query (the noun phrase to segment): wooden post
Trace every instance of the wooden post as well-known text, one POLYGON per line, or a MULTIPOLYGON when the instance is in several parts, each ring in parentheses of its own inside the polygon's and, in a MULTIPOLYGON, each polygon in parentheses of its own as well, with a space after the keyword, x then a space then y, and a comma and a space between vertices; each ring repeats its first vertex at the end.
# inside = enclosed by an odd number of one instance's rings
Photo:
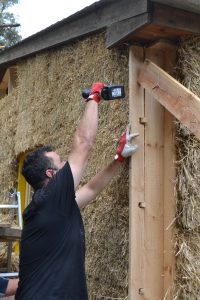
MULTIPOLYGON (((146 300, 159 299, 171 300, 171 287, 173 279, 173 266, 174 264, 171 238, 172 237, 170 224, 174 218, 174 198, 173 194, 175 173, 173 164, 174 160, 174 127, 173 117, 154 99, 152 95, 142 88, 138 83, 137 79, 139 66, 138 62, 142 55, 144 49, 136 47, 130 47, 130 120, 133 132, 139 132, 139 150, 132 158, 130 165, 130 262, 129 285, 129 300, 145 299, 146 300)), ((159 43, 146 50, 143 58, 149 58, 160 66, 169 71, 174 63, 176 50, 174 46, 164 43, 159 43)))
POLYGON ((130 54, 129 82, 130 86, 129 91, 130 95, 129 116, 132 132, 138 132, 140 135, 136 141, 139 146, 139 151, 136 152, 130 162, 130 197, 129 230, 130 234, 129 241, 129 282, 129 298, 135 300, 142 299, 138 296, 142 295, 144 286, 144 208, 141 207, 145 204, 144 185, 144 124, 145 120, 144 118, 145 114, 144 109, 144 89, 139 86, 137 82, 137 79, 140 68, 139 62, 143 62, 144 54, 143 48, 139 47, 131 47, 130 54))

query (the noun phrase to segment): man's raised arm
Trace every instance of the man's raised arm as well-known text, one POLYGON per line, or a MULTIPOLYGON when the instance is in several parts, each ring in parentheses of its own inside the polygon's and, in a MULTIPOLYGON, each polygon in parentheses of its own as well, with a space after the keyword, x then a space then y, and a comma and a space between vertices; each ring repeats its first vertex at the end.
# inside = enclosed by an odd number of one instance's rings
POLYGON ((86 107, 82 118, 79 124, 75 133, 70 154, 68 159, 72 172, 74 180, 74 184, 75 190, 78 185, 84 171, 86 167, 90 151, 94 143, 95 138, 97 133, 98 125, 98 104, 100 100, 100 94, 104 84, 100 82, 96 82, 98 83, 94 83, 91 89, 90 94, 86 102, 86 107))

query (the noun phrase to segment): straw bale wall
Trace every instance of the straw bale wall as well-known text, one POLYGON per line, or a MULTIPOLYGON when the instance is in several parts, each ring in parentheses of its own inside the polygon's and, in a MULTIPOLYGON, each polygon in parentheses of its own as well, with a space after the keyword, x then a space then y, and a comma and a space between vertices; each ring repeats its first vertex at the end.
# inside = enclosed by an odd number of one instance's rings
MULTIPOLYGON (((177 150, 177 160, 176 164, 177 172, 176 188, 177 192, 177 204, 176 227, 175 241, 176 255, 176 277, 174 295, 174 299, 193 300, 200 300, 200 141, 195 138, 183 125, 177 124, 176 146, 177 150)), ((193 38, 182 42, 182 43, 179 49, 179 55, 178 68, 179 78, 182 83, 200 97, 200 38, 193 38)))
MULTIPOLYGON (((117 141, 128 121, 128 49, 114 50, 106 50, 104 32, 53 50, 38 54, 34 57, 22 60, 18 65, 18 82, 14 95, 0 99, 0 123, 1 127, 0 138, 0 147, 3 157, 1 161, 0 176, 5 179, 0 181, 0 190, 3 198, 11 186, 16 187, 17 171, 15 159, 23 152, 41 145, 52 144, 60 155, 67 158, 69 151, 73 134, 84 110, 85 104, 80 95, 83 88, 90 87, 93 82, 100 81, 124 84, 127 96, 125 100, 111 101, 101 101, 99 113, 100 118, 99 129, 96 141, 86 173, 81 184, 86 182, 103 166, 110 161, 115 153, 117 141)), ((96 201, 83 211, 83 215, 86 229, 87 251, 86 263, 88 279, 88 286, 91 299, 108 299, 112 297, 123 299, 127 296, 128 246, 128 166, 126 162, 121 168, 119 173, 108 188, 100 195, 96 201)))
POLYGON ((4 203, 8 200, 8 192, 16 183, 16 158, 14 150, 15 142, 15 135, 17 123, 17 115, 16 98, 17 94, 15 90, 12 96, 7 96, 0 100, 0 129, 1 127, 0 134, 0 170, 1 174, 0 179, 1 177, 0 184, 0 201, 4 203))

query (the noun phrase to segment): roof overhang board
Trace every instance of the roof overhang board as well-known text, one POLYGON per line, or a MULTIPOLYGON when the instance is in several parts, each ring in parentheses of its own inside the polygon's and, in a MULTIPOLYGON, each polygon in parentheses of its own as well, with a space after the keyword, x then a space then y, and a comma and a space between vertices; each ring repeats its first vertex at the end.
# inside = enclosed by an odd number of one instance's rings
POLYGON ((162 105, 175 117, 183 124, 188 127, 193 134, 200 140, 200 99, 193 93, 189 90, 167 73, 155 64, 150 61, 151 60, 146 60, 142 66, 139 73, 138 79, 138 83, 144 88, 162 105))
POLYGON ((132 39, 133 33, 134 32, 140 29, 145 25, 149 23, 150 19, 149 20, 150 16, 148 13, 144 13, 139 15, 113 24, 107 29, 106 38, 107 43, 107 47, 110 48, 116 45, 123 43, 132 39))
POLYGON ((145 44, 150 44, 158 40, 162 39, 166 39, 175 41, 180 40, 181 37, 185 37, 192 34, 200 34, 200 29, 199 20, 200 16, 199 14, 168 6, 157 3, 151 2, 148 9, 147 13, 142 15, 133 17, 131 20, 126 20, 111 25, 107 30, 107 47, 110 48, 120 45, 122 43, 128 43, 132 44, 136 43, 145 44))

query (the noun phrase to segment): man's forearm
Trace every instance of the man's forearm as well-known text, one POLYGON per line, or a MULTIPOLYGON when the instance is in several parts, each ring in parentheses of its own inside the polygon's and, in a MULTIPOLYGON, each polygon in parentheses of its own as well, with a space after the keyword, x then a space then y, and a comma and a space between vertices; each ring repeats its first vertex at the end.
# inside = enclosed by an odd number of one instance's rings
POLYGON ((8 285, 6 291, 6 296, 10 296, 15 295, 17 290, 18 284, 19 279, 10 279, 8 283, 8 285))
POLYGON ((77 129, 75 133, 70 154, 68 158, 69 163, 71 168, 74 180, 74 188, 76 189, 79 184, 80 180, 85 169, 87 164, 88 158, 96 136, 98 127, 98 105, 95 101, 91 100, 86 103, 85 110, 77 129))
POLYGON ((98 125, 98 105, 95 101, 89 100, 86 104, 85 110, 75 133, 74 139, 75 147, 77 143, 86 143, 90 147, 92 146, 97 133, 98 125))
POLYGON ((91 146, 93 143, 95 137, 96 137, 98 121, 98 103, 100 102, 101 96, 101 91, 105 84, 101 82, 95 82, 93 84, 88 97, 84 114, 77 129, 74 142, 76 143, 76 137, 79 142, 83 142, 82 141, 87 143, 91 146))
POLYGON ((93 177, 88 183, 89 188, 93 190, 97 194, 98 194, 109 184, 112 179, 116 174, 121 164, 119 161, 113 160, 102 170, 93 177))
POLYGON ((79 208, 83 208, 93 200, 94 200, 97 195, 101 193, 103 189, 107 186, 115 175, 116 175, 121 164, 119 161, 114 160, 110 163, 103 169, 99 172, 85 185, 77 191, 76 196, 76 200, 79 207, 79 208))

